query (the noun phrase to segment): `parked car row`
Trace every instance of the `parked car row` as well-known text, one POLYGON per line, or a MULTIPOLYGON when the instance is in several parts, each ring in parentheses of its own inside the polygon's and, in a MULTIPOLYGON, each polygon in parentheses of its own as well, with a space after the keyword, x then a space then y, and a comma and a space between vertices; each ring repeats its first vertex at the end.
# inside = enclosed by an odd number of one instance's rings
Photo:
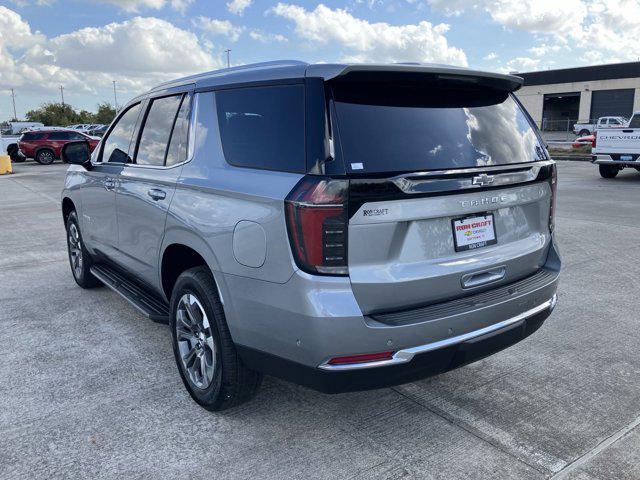
POLYGON ((91 152, 98 145, 100 138, 88 135, 79 131, 52 128, 48 129, 40 129, 26 132, 22 134, 16 143, 10 144, 7 148, 7 152, 15 163, 24 161, 28 158, 32 158, 37 162, 43 165, 48 165, 54 162, 54 160, 61 158, 61 150, 63 146, 69 142, 83 140, 88 142, 91 152))

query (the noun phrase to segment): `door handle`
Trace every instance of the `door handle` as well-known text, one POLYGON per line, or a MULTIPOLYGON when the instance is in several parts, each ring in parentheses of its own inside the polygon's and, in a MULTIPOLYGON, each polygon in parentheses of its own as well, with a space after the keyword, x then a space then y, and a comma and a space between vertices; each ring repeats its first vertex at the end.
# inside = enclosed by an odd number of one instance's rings
POLYGON ((116 187, 116 183, 114 179, 110 178, 106 178, 103 182, 103 185, 106 190, 111 191, 116 187))
POLYGON ((476 287, 501 280, 506 276, 506 266, 499 266, 485 271, 464 275, 461 281, 463 288, 471 288, 476 287))
POLYGON ((166 198, 166 192, 162 190, 158 189, 149 189, 147 193, 152 199, 157 201, 162 200, 166 198))

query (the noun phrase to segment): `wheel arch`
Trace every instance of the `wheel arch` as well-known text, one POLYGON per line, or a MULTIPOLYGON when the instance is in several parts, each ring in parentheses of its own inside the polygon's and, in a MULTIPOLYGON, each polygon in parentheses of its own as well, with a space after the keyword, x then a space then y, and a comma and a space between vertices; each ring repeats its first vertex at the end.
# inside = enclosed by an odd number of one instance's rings
POLYGON ((77 211, 76 207, 73 201, 68 197, 64 197, 62 201, 62 213, 64 225, 66 226, 67 220, 69 216, 72 211, 77 211))
POLYGON ((222 281, 216 257, 206 243, 191 233, 182 230, 178 232, 174 231, 166 233, 161 252, 159 264, 159 285, 167 300, 170 301, 172 289, 180 273, 190 268, 202 265, 208 268, 214 279, 223 303, 222 281))

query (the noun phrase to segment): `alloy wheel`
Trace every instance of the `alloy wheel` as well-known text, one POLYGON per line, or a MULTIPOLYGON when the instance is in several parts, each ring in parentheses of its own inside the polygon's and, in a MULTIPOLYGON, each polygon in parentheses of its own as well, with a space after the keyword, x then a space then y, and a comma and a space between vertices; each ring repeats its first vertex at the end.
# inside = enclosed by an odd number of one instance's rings
POLYGON ((68 234, 69 252, 72 268, 74 275, 77 279, 81 278, 83 265, 82 245, 78 229, 75 223, 71 223, 68 234))
POLYGON ((178 348, 183 368, 193 386, 200 389, 207 389, 213 380, 216 364, 216 349, 209 320, 202 305, 195 295, 187 293, 180 298, 177 308, 175 325, 178 348))

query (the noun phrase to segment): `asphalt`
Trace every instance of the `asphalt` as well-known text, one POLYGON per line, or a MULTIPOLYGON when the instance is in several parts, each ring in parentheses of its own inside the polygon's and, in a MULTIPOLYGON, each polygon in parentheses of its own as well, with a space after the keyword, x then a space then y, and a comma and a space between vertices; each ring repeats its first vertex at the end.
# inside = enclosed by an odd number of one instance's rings
POLYGON ((209 413, 192 402, 183 388, 173 361, 168 328, 143 319, 123 300, 105 288, 85 292, 76 286, 68 268, 59 200, 65 169, 63 165, 41 166, 31 163, 15 165, 15 174, 0 178, 0 479, 102 478, 281 479, 515 478, 520 479, 562 478, 578 480, 640 478, 640 317, 638 313, 640 209, 640 173, 626 170, 614 180, 600 179, 594 165, 563 161, 560 165, 557 231, 564 262, 557 309, 537 334, 498 354, 448 374, 395 388, 352 394, 324 395, 268 377, 256 399, 240 408, 219 414, 209 413))

